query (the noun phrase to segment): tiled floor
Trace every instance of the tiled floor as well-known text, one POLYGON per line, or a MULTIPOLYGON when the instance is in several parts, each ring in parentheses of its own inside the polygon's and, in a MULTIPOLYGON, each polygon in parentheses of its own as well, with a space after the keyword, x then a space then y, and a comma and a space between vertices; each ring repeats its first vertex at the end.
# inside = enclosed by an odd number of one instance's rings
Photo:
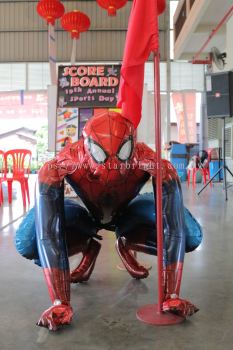
POLYGON ((41 270, 31 262, 18 255, 14 247, 14 237, 15 231, 21 219, 7 226, 8 217, 15 219, 23 213, 20 201, 15 201, 11 210, 6 206, 1 212, 1 226, 5 226, 0 233, 0 321, 0 350, 34 350, 38 349, 75 350, 116 350, 146 350, 150 349, 167 350, 233 350, 233 344, 233 228, 233 189, 229 189, 229 200, 226 204, 221 184, 215 185, 213 189, 209 188, 199 197, 184 185, 184 194, 185 204, 202 224, 204 232, 204 239, 200 249, 186 256, 182 288, 182 296, 189 299, 199 307, 200 311, 191 318, 180 325, 161 327, 150 326, 138 321, 135 315, 137 309, 142 305, 156 302, 157 296, 156 267, 156 258, 143 255, 139 258, 153 266, 149 278, 143 281, 132 280, 126 272, 120 271, 116 266, 120 262, 114 247, 115 239, 113 233, 105 231, 103 245, 95 270, 90 281, 86 284, 72 285, 72 303, 75 313, 72 325, 63 329, 56 333, 52 333, 35 325, 38 317, 42 311, 50 305, 48 296, 41 270))

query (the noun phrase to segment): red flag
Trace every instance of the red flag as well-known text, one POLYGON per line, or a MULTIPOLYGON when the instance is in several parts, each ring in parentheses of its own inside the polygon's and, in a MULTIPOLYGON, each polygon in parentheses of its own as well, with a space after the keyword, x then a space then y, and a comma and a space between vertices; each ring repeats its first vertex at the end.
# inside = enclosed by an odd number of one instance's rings
POLYGON ((130 15, 122 65, 121 72, 121 78, 117 106, 122 109, 122 115, 133 122, 136 129, 141 119, 142 99, 144 80, 144 65, 147 60, 150 53, 158 51, 159 43, 158 16, 165 8, 165 0, 134 0, 130 15))

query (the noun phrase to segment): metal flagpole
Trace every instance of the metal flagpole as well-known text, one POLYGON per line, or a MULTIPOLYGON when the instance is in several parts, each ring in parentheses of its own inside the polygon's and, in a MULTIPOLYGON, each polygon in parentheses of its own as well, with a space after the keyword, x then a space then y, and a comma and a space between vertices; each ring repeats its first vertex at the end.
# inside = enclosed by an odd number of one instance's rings
POLYGON ((164 291, 163 276, 163 230, 162 193, 162 170, 161 147, 161 115, 160 92, 160 69, 159 64, 160 60, 159 49, 154 55, 154 93, 155 115, 155 134, 156 156, 156 181, 155 179, 156 187, 156 216, 157 238, 157 255, 158 277, 158 300, 157 304, 152 304, 146 305, 140 308, 137 312, 137 318, 143 322, 155 325, 169 325, 181 323, 184 319, 183 317, 167 312, 163 312, 164 291))
POLYGON ((163 273, 163 227, 162 204, 162 175, 161 144, 161 116, 160 93, 160 80, 159 57, 159 51, 154 54, 154 94, 155 116, 155 134, 156 156, 156 214, 157 236, 157 254, 158 276, 158 308, 157 310, 160 314, 162 311, 162 305, 164 298, 163 273))

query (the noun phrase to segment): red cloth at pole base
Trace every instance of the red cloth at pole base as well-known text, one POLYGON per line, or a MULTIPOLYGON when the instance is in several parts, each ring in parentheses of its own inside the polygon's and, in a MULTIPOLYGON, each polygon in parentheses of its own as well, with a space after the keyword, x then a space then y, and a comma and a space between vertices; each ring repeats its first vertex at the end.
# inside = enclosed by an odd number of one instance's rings
POLYGON ((121 79, 117 106, 122 109, 122 113, 124 117, 132 121, 136 129, 141 119, 142 98, 144 79, 144 65, 147 60, 150 53, 158 50, 159 45, 158 16, 161 10, 161 5, 163 10, 165 1, 151 0, 141 1, 143 0, 134 0, 131 11, 128 28, 121 72, 121 79), (158 12, 157 5, 158 4, 159 11, 158 12))

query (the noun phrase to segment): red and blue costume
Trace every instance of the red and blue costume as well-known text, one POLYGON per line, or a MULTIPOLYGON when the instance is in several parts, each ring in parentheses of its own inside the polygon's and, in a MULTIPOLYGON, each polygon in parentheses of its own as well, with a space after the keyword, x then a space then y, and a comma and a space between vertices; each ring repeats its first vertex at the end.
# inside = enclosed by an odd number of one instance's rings
MULTIPOLYGON (((36 245, 33 236, 33 228, 27 229, 28 218, 26 217, 16 235, 16 245, 19 252, 26 257, 38 259, 43 269, 53 306, 44 312, 37 324, 55 330, 58 326, 71 323, 73 311, 70 302, 70 282, 74 283, 87 281, 92 272, 101 247, 98 232, 101 228, 116 232, 116 248, 127 270, 133 278, 139 279, 148 277, 148 270, 139 264, 132 252, 137 251, 156 255, 156 232, 154 194, 138 194, 150 176, 155 190, 156 163, 154 151, 144 144, 135 142, 135 130, 132 123, 116 112, 109 112, 93 118, 86 123, 81 140, 73 144, 69 144, 52 160, 46 163, 39 171, 37 197, 35 211, 36 233, 36 245), (64 198, 64 178, 72 187, 83 203, 64 198), (83 257, 78 267, 70 273, 68 257, 82 252, 83 257)), ((163 186, 163 216, 164 236, 163 283, 165 295, 163 306, 164 311, 174 312, 184 316, 191 315, 198 310, 192 303, 179 297, 185 251, 194 250, 200 243, 202 235, 200 226, 183 205, 181 187, 176 171, 168 161, 162 161, 163 186)))

